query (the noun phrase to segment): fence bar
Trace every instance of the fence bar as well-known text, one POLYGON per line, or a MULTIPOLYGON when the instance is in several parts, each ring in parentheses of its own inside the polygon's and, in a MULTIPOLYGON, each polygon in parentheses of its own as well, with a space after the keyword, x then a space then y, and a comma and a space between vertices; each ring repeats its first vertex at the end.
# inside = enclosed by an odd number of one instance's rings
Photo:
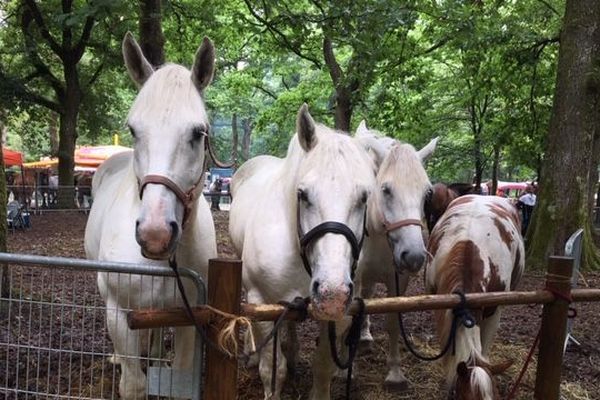
POLYGON ((565 338, 569 304, 567 300, 562 298, 563 294, 567 299, 571 294, 571 280, 573 265, 573 259, 569 257, 558 257, 550 257, 546 282, 546 287, 561 294, 553 301, 544 305, 540 335, 540 339, 534 398, 538 400, 558 400, 560 393, 561 372, 563 357, 563 346, 565 338))
MULTIPOLYGON (((225 312, 236 314, 240 313, 241 292, 242 263, 238 260, 213 259, 209 260, 208 286, 208 297, 209 305, 225 312)), ((222 354, 210 345, 207 349, 206 370, 206 379, 204 393, 206 400, 233 400, 237 399, 238 363, 236 358, 230 358, 222 354)), ((219 332, 219 328, 215 329, 207 329, 208 340, 216 344, 219 332)))
MULTIPOLYGON (((372 314, 396 312, 410 312, 436 309, 453 308, 459 301, 456 295, 422 295, 420 296, 365 299, 365 309, 368 314, 372 314)), ((506 292, 471 294, 466 294, 467 306, 474 308, 479 308, 502 305, 543 304, 554 301, 555 297, 551 292, 543 290, 528 292, 506 292)), ((128 312, 128 324, 131 329, 144 329, 171 326, 182 326, 191 325, 191 322, 183 309, 179 308, 136 310, 128 312)), ((284 309, 282 305, 270 304, 241 304, 241 315, 257 321, 272 321, 277 319, 284 309)), ((578 302, 600 301, 600 289, 577 289, 572 291, 573 301, 578 302)), ((200 323, 205 324, 210 322, 212 315, 211 311, 200 305, 194 309, 194 315, 200 323)), ((285 319, 296 320, 300 317, 291 310, 285 319)), ((353 315, 359 307, 354 302, 349 309, 349 314, 353 315)))

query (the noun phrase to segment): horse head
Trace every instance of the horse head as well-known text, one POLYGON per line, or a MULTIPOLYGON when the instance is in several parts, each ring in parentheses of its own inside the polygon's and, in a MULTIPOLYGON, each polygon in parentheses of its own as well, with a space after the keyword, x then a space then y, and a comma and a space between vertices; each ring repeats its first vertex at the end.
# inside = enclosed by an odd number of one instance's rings
POLYGON ((215 53, 212 42, 206 37, 199 48, 191 71, 179 65, 169 64, 155 70, 147 60, 132 35, 128 32, 123 41, 122 50, 128 73, 140 89, 128 115, 127 122, 134 140, 134 156, 133 167, 139 186, 141 209, 136 222, 136 239, 144 256, 153 259, 166 259, 174 252, 182 231, 193 210, 192 204, 202 187, 201 181, 204 165, 205 143, 209 130, 209 122, 201 94, 213 77, 215 53))
POLYGON ((394 263, 398 272, 404 272, 417 273, 426 260, 426 250, 422 233, 422 221, 426 204, 431 194, 431 185, 423 164, 431 155, 435 149, 437 142, 437 138, 430 141, 423 149, 416 151, 411 145, 402 143, 378 135, 367 130, 362 122, 357 132, 357 138, 372 152, 379 167, 377 175, 377 188, 370 202, 370 220, 373 224, 373 230, 386 235, 393 254, 394 263))
POLYGON ((373 163, 364 150, 349 136, 335 132, 320 124, 316 124, 308 111, 307 106, 303 104, 297 116, 297 142, 301 148, 302 158, 295 178, 297 223, 301 256, 305 268, 311 277, 310 293, 314 312, 322 319, 338 320, 344 316, 353 294, 353 276, 365 232, 366 207, 369 194, 375 183, 375 172, 373 163))
POLYGON ((512 365, 512 361, 507 361, 497 365, 490 365, 488 362, 477 357, 470 357, 467 362, 460 362, 456 368, 456 376, 448 396, 448 400, 501 400, 497 383, 493 376, 503 372, 512 365))

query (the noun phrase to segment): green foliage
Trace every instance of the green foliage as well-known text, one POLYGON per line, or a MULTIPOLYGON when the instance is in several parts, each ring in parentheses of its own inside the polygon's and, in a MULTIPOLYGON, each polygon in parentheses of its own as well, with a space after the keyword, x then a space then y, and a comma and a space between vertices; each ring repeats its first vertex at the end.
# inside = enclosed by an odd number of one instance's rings
MULTIPOLYGON (((231 151, 231 121, 235 113, 240 136, 243 120, 253 127, 251 154, 284 154, 294 129, 296 111, 305 101, 317 121, 333 126, 337 85, 351 89, 354 127, 365 117, 369 126, 420 147, 436 136, 440 137, 438 148, 428 167, 434 181, 465 181, 473 178, 475 153, 482 154, 484 180, 491 176, 491 158, 495 147, 501 148, 500 179, 531 179, 537 174, 551 109, 558 49, 556 42, 561 23, 564 0, 518 0, 479 2, 451 0, 433 2, 418 0, 292 0, 284 2, 266 2, 254 0, 172 0, 163 2, 163 27, 166 39, 166 60, 190 66, 203 36, 210 36, 217 48, 217 72, 214 83, 206 91, 205 96, 217 138, 216 142, 221 159, 228 159, 231 151), (335 57, 343 73, 336 85, 323 54, 323 39, 330 39, 335 57), (476 149, 475 130, 480 134, 481 147, 476 149)), ((80 78, 86 89, 80 113, 78 144, 109 143, 116 131, 127 144, 124 122, 136 90, 124 71, 119 44, 126 30, 137 32, 137 3, 112 0, 77 1, 73 13, 63 14, 58 0, 48 0, 40 7, 48 18, 50 34, 58 37, 62 25, 72 26, 79 33, 87 17, 93 14, 98 20, 90 44, 80 64, 80 78)), ((0 71, 19 73, 21 78, 31 77, 26 86, 52 100, 52 87, 34 74, 27 51, 35 48, 55 76, 61 76, 60 62, 44 45, 40 36, 27 43, 20 29, 18 15, 20 1, 12 0, 1 5, 6 24, 0 26, 0 71)), ((7 82, 0 84, 0 106, 8 112, 9 145, 19 136, 21 149, 32 159, 49 151, 48 113, 16 96, 16 87, 7 82)))

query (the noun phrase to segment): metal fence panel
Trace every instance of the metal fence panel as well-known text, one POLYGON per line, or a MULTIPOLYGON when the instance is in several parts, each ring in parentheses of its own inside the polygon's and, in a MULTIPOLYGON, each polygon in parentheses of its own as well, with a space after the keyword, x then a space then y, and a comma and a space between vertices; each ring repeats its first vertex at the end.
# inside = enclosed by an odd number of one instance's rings
MULTIPOLYGON (((0 253, 0 262, 9 262, 9 290, 0 296, 0 393, 6 399, 50 398, 55 399, 109 399, 118 398, 120 370, 106 327, 106 307, 97 290, 97 271, 117 273, 118 279, 131 279, 131 271, 143 275, 142 279, 151 280, 153 285, 166 285, 176 291, 172 271, 167 267, 145 266, 122 263, 111 263, 53 257, 43 257, 0 253), (16 263, 28 265, 19 267, 16 263)), ((139 358, 143 369, 148 374, 147 398, 200 398, 199 382, 203 359, 201 338, 197 336, 195 341, 194 366, 192 371, 175 371, 168 367, 172 364, 175 339, 171 329, 151 331, 157 340, 153 341, 149 332, 144 333, 141 342, 142 354, 139 358)), ((205 285, 194 271, 180 268, 181 275, 194 282, 197 292, 197 304, 205 303, 205 285)), ((151 305, 157 308, 164 307, 159 298, 151 305)))

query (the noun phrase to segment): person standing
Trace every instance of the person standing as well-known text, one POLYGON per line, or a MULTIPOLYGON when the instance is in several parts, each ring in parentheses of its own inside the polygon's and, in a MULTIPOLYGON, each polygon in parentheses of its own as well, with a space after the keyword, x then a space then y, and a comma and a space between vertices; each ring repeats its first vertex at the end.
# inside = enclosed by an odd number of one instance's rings
POLYGON ((219 205, 222 187, 223 182, 221 178, 217 178, 209 187, 209 191, 211 195, 211 210, 215 210, 219 211, 220 209, 219 205))
POLYGON ((522 195, 519 199, 517 205, 521 210, 522 216, 522 232, 523 236, 525 236, 533 211, 534 207, 536 203, 536 194, 534 193, 534 189, 532 185, 527 185, 525 194, 522 195))

